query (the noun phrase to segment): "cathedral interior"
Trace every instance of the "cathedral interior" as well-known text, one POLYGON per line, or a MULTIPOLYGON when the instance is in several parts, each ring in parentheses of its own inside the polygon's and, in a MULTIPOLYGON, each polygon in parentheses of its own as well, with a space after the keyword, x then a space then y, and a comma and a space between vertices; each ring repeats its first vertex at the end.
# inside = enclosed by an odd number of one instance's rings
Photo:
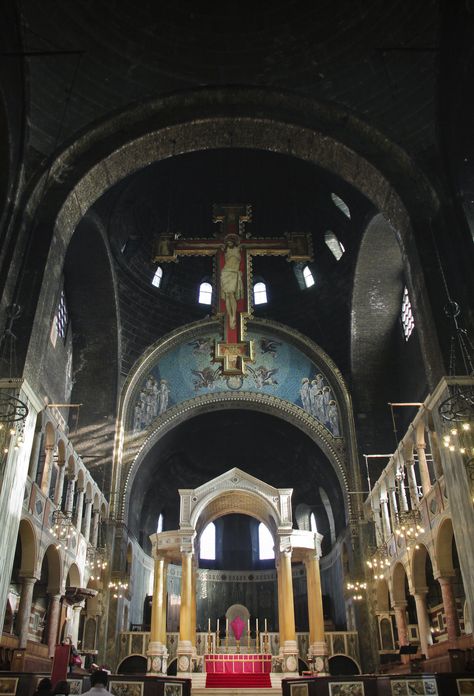
POLYGON ((226 3, 27 0, 3 0, 0 28, 0 522, 1 670, 47 673, 57 644, 70 638, 87 666, 99 662, 117 673, 182 674, 202 671, 206 654, 236 647, 226 625, 240 613, 248 652, 269 651, 275 672, 344 675, 407 670, 412 658, 400 649, 411 647, 424 672, 451 672, 454 651, 467 671, 474 663, 471 616, 474 609, 474 484, 473 255, 474 221, 473 56, 474 4, 471 0, 419 0, 226 3), (240 260, 239 283, 229 289, 229 237, 240 260), (232 234, 227 226, 229 210, 239 210, 232 234), (237 330, 232 327, 231 300, 237 301, 237 330))

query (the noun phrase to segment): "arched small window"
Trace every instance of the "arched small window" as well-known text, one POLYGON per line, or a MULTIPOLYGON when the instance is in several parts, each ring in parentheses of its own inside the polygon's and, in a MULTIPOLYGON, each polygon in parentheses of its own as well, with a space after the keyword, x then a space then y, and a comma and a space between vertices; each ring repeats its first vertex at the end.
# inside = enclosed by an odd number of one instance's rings
POLYGON ((266 560, 275 558, 274 549, 274 541, 272 536, 268 528, 264 523, 260 523, 258 529, 259 551, 259 560, 266 560))
POLYGON ((309 267, 307 266, 306 265, 303 269, 303 276, 306 287, 307 288, 308 288, 314 285, 315 283, 313 275, 309 267))
POLYGON ((200 541, 200 558, 208 560, 216 560, 216 537, 215 524, 211 521, 205 528, 202 533, 200 541))
POLYGON ((157 524, 157 533, 161 533, 163 530, 163 514, 160 513, 157 524))
POLYGON ((342 198, 340 198, 337 194, 333 193, 331 193, 331 198, 335 206, 349 219, 351 218, 351 214, 349 208, 342 198))
POLYGON ((411 335, 415 325, 411 304, 407 288, 405 286, 403 295, 402 304, 401 318, 405 340, 408 341, 411 335))
POLYGON ((207 305, 211 305, 212 301, 212 285, 207 282, 202 282, 199 287, 199 303, 207 305))
POLYGON ((159 288, 161 284, 163 275, 163 270, 161 266, 158 266, 155 271, 152 281, 152 285, 155 287, 159 288))
POLYGON ((336 259, 339 260, 342 256, 345 251, 343 244, 339 241, 335 234, 331 230, 327 230, 325 234, 325 242, 328 247, 336 259))
POLYGON ((257 305, 267 303, 267 297, 266 284, 263 282, 256 282, 253 289, 254 295, 254 304, 257 305))
POLYGON ((311 513, 310 518, 310 531, 313 532, 317 532, 317 528, 316 519, 314 513, 311 513))

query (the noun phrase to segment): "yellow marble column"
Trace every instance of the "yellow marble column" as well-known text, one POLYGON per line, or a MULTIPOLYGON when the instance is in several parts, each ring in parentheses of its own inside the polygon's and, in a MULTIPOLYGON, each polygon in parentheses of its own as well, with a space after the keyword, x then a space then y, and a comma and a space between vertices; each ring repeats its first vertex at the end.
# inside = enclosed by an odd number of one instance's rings
POLYGON ((293 675, 297 673, 298 665, 298 650, 296 640, 293 587, 291 559, 292 555, 292 550, 286 541, 280 546, 279 561, 279 578, 280 586, 279 597, 281 597, 279 602, 281 610, 280 633, 281 640, 280 645, 281 655, 283 659, 282 668, 283 673, 289 676, 293 675))
MULTIPOLYGON (((163 636, 163 617, 165 616, 163 610, 164 599, 166 596, 166 564, 163 556, 156 555, 154 563, 154 574, 153 595, 151 616, 150 639, 147 650, 147 674, 166 674, 167 666, 166 633, 163 636)), ((166 632, 166 620, 165 618, 164 629, 166 632)))
POLYGON ((309 619, 310 644, 324 641, 324 620, 319 561, 318 557, 316 553, 311 553, 305 560, 307 580, 308 611, 309 619))
POLYGON ((155 643, 161 642, 162 632, 163 604, 163 587, 164 565, 164 557, 156 557, 154 565, 154 581, 151 619, 150 642, 155 643))
POLYGON ((192 643, 192 565, 193 557, 192 553, 184 552, 181 557, 182 563, 181 592, 180 621, 180 629, 179 640, 192 643))
POLYGON ((294 601, 291 562, 291 550, 286 550, 280 553, 281 582, 282 598, 283 620, 285 641, 295 641, 296 639, 294 609, 294 601))
POLYGON ((197 571, 196 563, 192 563, 192 578, 191 601, 191 632, 193 645, 196 646, 197 641, 196 640, 196 620, 197 616, 196 595, 197 571))
POLYGON ((277 582, 278 604, 278 616, 279 626, 280 646, 283 646, 285 639, 283 609, 281 575, 281 563, 279 557, 276 563, 277 575, 277 582))
POLYGON ((162 599, 162 615, 161 626, 160 641, 163 645, 167 646, 167 604, 168 600, 167 589, 167 579, 168 563, 165 561, 163 568, 163 576, 162 599))
POLYGON ((320 572, 319 557, 316 548, 306 556, 305 560, 307 583, 308 612, 310 637, 309 642, 309 657, 314 659, 314 667, 318 673, 327 673, 327 657, 328 651, 324 633, 324 620, 322 596, 320 572))

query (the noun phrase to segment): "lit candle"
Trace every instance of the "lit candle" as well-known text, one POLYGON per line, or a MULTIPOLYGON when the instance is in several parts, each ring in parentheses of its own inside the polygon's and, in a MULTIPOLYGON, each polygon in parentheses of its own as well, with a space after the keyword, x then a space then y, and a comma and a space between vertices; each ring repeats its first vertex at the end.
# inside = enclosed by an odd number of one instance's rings
POLYGON ((226 618, 226 635, 228 632, 228 628, 229 622, 228 618, 226 618))
POLYGON ((259 622, 257 617, 256 619, 256 632, 258 632, 259 626, 259 622))
POLYGON ((217 619, 216 632, 219 633, 219 618, 217 619))
POLYGON ((211 620, 212 619, 208 618, 208 630, 209 634, 211 630, 211 620))
POLYGON ((267 631, 267 620, 265 617, 264 622, 264 629, 266 633, 267 631))
POLYGON ((250 617, 248 620, 247 631, 248 629, 248 634, 250 634, 250 617))

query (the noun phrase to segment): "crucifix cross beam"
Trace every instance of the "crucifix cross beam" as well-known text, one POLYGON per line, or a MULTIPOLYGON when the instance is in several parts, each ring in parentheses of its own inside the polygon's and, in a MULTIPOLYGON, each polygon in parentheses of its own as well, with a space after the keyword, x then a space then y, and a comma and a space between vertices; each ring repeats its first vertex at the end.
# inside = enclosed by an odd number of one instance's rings
POLYGON ((253 360, 253 346, 251 341, 245 341, 246 321, 252 314, 252 293, 249 280, 251 276, 251 257, 257 255, 264 256, 286 256, 289 261, 310 261, 312 257, 311 236, 307 233, 289 233, 281 237, 252 237, 245 231, 245 224, 252 221, 252 209, 250 205, 230 204, 214 204, 213 209, 213 222, 220 226, 214 238, 193 238, 183 239, 174 234, 161 234, 157 240, 153 261, 160 263, 176 262, 180 256, 215 256, 218 282, 216 311, 218 316, 222 316, 224 323, 224 341, 216 342, 214 359, 223 363, 223 373, 228 375, 245 374, 245 363, 253 360))

